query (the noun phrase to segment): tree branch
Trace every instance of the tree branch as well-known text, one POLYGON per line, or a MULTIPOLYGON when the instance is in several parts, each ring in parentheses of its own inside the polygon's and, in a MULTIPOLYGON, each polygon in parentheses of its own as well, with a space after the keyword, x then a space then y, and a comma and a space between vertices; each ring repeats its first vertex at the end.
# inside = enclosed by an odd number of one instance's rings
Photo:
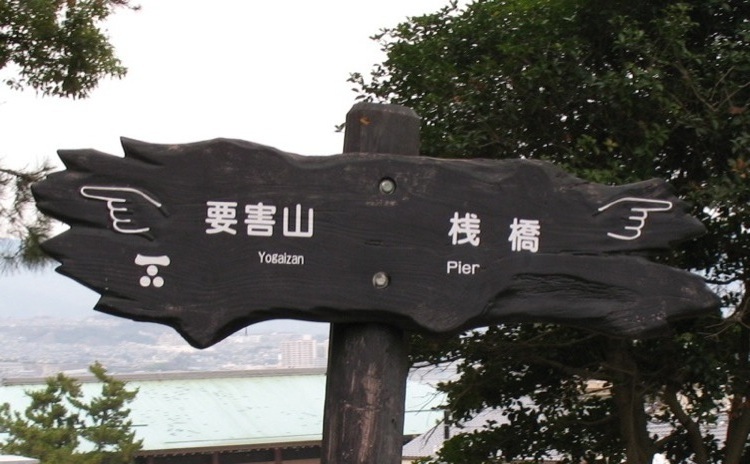
POLYGON ((672 384, 665 386, 662 398, 664 402, 678 421, 686 431, 688 436, 688 441, 694 453, 694 461, 698 464, 708 464, 709 460, 709 454, 703 442, 703 436, 698 425, 684 409, 677 395, 677 388, 672 384))

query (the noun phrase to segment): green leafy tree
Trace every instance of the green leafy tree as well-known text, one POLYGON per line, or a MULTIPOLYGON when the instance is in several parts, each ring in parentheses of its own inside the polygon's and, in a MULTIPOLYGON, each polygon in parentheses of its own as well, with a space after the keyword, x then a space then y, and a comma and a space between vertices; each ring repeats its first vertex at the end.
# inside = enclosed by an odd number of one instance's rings
POLYGON ((100 395, 86 399, 80 382, 61 374, 47 379, 46 386, 43 390, 26 392, 31 402, 23 413, 11 411, 7 403, 0 408, 0 430, 7 435, 0 445, 0 450, 6 453, 23 455, 36 458, 45 463, 68 464, 129 464, 134 462, 135 455, 141 448, 142 441, 136 440, 129 417, 130 411, 127 407, 137 394, 137 390, 128 390, 124 382, 112 378, 100 364, 96 363, 89 368, 102 386, 100 395))
POLYGON ((0 271, 4 269, 13 269, 21 263, 30 268, 41 267, 47 262, 47 258, 41 251, 40 244, 49 234, 51 227, 51 222, 48 217, 37 212, 35 208, 31 191, 31 185, 43 179, 52 169, 48 166, 44 166, 38 169, 30 170, 13 170, 0 167, 0 271), (20 245, 14 240, 7 240, 3 241, 2 237, 13 237, 20 240, 20 245))
POLYGON ((701 239, 680 245, 674 253, 655 256, 661 261, 704 273, 724 298, 727 314, 676 323, 673 336, 651 340, 623 341, 571 329, 544 325, 504 326, 467 335, 451 342, 422 340, 415 359, 430 362, 458 360, 462 378, 445 385, 454 419, 464 419, 487 407, 507 408, 511 424, 490 426, 486 431, 452 440, 441 456, 446 462, 492 462, 496 459, 533 458, 552 448, 562 452, 573 462, 595 455, 610 462, 646 463, 656 451, 667 453, 673 462, 747 462, 750 427, 750 306, 746 290, 750 281, 750 160, 750 3, 743 0, 611 0, 480 0, 460 9, 454 3, 433 14, 417 17, 377 35, 388 58, 366 75, 351 76, 362 98, 411 106, 423 119, 422 154, 440 157, 523 157, 549 160, 590 181, 620 183, 659 177, 669 180, 677 193, 694 205, 692 213, 703 221, 709 232, 701 239), (716 438, 704 428, 721 417, 729 421, 728 435, 716 438), (649 422, 673 425, 673 433, 654 438, 646 428, 649 422), (602 380, 602 391, 590 395, 583 389, 594 380, 602 380), (518 399, 525 396, 535 404, 534 409, 518 399))
MULTIPOLYGON (((115 56, 113 47, 100 25, 119 7, 135 9, 128 0, 0 0, 0 81, 14 89, 31 88, 47 96, 86 98, 102 78, 110 76, 121 78, 127 71, 115 56)), ((49 173, 49 167, 43 166, 37 169, 23 170, 0 169, 0 237, 14 237, 21 240, 20 248, 15 242, 0 243, 0 266, 7 268, 20 264, 37 265, 44 261, 38 245, 49 233, 51 223, 34 210, 29 185, 49 173)))

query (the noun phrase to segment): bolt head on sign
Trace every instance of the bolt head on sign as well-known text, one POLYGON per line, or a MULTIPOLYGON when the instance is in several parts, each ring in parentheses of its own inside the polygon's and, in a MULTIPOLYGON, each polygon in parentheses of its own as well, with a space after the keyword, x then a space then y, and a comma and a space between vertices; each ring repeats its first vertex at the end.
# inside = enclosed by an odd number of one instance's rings
POLYGON ((719 302, 698 276, 623 253, 664 248, 703 233, 703 227, 660 179, 617 187, 584 182, 547 163, 527 160, 449 160, 381 154, 350 153, 328 157, 299 156, 249 142, 221 139, 182 145, 155 145, 123 138, 124 158, 89 150, 61 150, 59 154, 67 169, 53 174, 33 188, 40 210, 71 225, 71 229, 43 244, 45 250, 62 263, 58 271, 101 293, 95 309, 131 319, 164 323, 177 329, 193 346, 208 347, 244 326, 264 320, 286 318, 334 322, 380 321, 417 331, 445 333, 503 322, 526 321, 565 323, 623 336, 641 336, 663 328, 668 319, 713 310, 719 302))

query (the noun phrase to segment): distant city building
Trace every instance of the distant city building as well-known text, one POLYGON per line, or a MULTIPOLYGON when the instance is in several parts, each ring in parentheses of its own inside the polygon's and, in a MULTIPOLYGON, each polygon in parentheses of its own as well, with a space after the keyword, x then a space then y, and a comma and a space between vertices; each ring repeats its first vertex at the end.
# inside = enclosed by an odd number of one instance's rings
POLYGON ((240 330, 206 351, 193 348, 171 328, 155 324, 145 324, 105 315, 96 315, 86 319, 74 320, 58 318, 34 318, 16 319, 4 318, 0 313, 0 345, 4 347, 0 360, 0 380, 54 376, 61 371, 71 375, 87 374, 90 365, 97 359, 112 374, 189 371, 228 371, 281 368, 281 345, 283 341, 299 340, 305 334, 311 334, 316 341, 317 357, 309 367, 317 368, 326 366, 328 328, 317 324, 304 323, 283 325, 271 321, 255 328, 258 332, 240 330))
POLYGON ((320 368, 326 368, 327 366, 328 355, 329 345, 329 341, 327 338, 325 341, 317 343, 317 357, 315 367, 320 368))
POLYGON ((280 368, 302 368, 325 367, 325 356, 321 356, 320 344, 310 335, 304 335, 301 339, 284 341, 281 344, 281 357, 280 368))

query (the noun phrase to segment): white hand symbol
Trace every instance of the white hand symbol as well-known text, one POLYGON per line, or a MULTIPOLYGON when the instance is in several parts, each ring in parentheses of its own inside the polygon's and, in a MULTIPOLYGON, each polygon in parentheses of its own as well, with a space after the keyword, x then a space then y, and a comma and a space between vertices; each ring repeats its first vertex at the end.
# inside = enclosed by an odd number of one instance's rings
POLYGON ((128 227, 134 221, 130 218, 123 218, 122 215, 127 215, 132 213, 129 204, 134 197, 143 199, 163 212, 161 208, 162 204, 150 196, 137 189, 126 187, 94 186, 83 186, 80 190, 81 195, 87 198, 98 200, 106 202, 114 230, 124 234, 142 234, 150 231, 150 227, 128 227))
POLYGON ((664 200, 660 200, 632 197, 624 197, 599 208, 598 211, 602 212, 617 204, 624 203, 631 203, 630 211, 635 214, 628 216, 628 220, 632 221, 632 225, 626 225, 624 229, 632 232, 627 235, 619 234, 610 232, 606 234, 612 238, 620 240, 634 240, 640 237, 650 212, 663 212, 671 210, 673 206, 672 202, 664 200), (651 206, 643 206, 644 204, 651 206))

